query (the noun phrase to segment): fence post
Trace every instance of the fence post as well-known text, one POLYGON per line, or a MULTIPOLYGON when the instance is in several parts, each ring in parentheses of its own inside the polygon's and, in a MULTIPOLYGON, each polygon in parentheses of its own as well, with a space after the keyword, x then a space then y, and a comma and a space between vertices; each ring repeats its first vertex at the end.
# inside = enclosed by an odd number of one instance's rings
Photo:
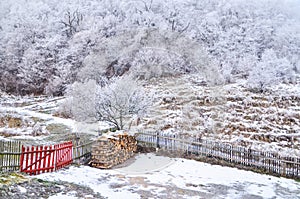
POLYGON ((24 171, 23 170, 24 158, 25 147, 23 146, 22 146, 21 153, 22 153, 20 159, 20 172, 24 171))
POLYGON ((156 135, 156 148, 160 148, 159 139, 159 132, 157 130, 156 135))
POLYGON ((287 164, 285 160, 287 159, 285 157, 282 162, 282 176, 286 177, 287 176, 286 173, 286 168, 287 164))

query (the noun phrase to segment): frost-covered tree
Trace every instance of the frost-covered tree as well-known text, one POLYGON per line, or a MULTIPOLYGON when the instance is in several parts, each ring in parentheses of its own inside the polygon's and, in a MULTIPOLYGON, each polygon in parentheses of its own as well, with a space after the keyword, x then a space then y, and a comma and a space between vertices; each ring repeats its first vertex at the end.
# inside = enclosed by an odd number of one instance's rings
POLYGON ((267 88, 269 86, 274 84, 278 84, 280 82, 293 82, 295 77, 295 71, 293 70, 293 66, 287 59, 283 58, 278 58, 274 51, 272 50, 268 50, 263 53, 261 61, 257 62, 257 66, 253 68, 253 69, 250 73, 248 80, 248 86, 251 88, 258 90, 260 92, 264 92, 267 88))
POLYGON ((139 116, 145 113, 151 104, 152 97, 144 91, 143 87, 139 85, 137 81, 130 76, 125 76, 118 78, 112 83, 104 87, 99 87, 97 92, 96 103, 96 110, 98 119, 101 120, 107 121, 115 125, 119 130, 123 130, 126 124, 128 118, 134 116, 139 116))
POLYGON ((100 51, 96 54, 93 54, 93 62, 97 62, 97 58, 103 58, 101 63, 98 63, 88 68, 84 68, 84 72, 100 70, 101 66, 104 63, 109 66, 106 74, 110 77, 122 75, 128 71, 136 77, 147 79, 154 77, 161 77, 180 74, 193 73, 199 73, 208 78, 208 81, 215 83, 220 82, 220 79, 218 69, 210 59, 204 47, 192 39, 184 36, 179 33, 166 30, 162 30, 158 28, 148 28, 146 29, 138 29, 130 31, 125 31, 103 40, 99 47, 100 51), (209 74, 215 74, 212 76, 209 74))
POLYGON ((89 55, 85 57, 85 58, 83 61, 83 68, 81 68, 77 75, 78 82, 79 81, 86 81, 92 79, 96 81, 98 85, 103 85, 106 83, 107 79, 105 75, 106 71, 107 73, 107 68, 109 64, 109 63, 106 59, 106 57, 100 54, 95 54, 93 53, 89 55))
POLYGON ((83 83, 77 82, 76 82, 69 87, 66 94, 67 98, 65 102, 60 106, 61 110, 58 110, 63 113, 64 112, 71 115, 76 121, 83 121, 88 122, 95 121, 96 119, 96 110, 95 108, 96 102, 95 102, 97 86, 96 81, 92 80, 83 83))
POLYGON ((299 55, 300 37, 299 14, 300 5, 298 0, 272 1, 255 0, 251 1, 243 0, 160 0, 142 1, 112 0, 61 1, 57 0, 15 0, 13 1, 0 1, 0 88, 5 91, 23 94, 45 92, 49 94, 62 94, 67 85, 77 81, 84 81, 90 78, 98 82, 103 80, 101 76, 114 76, 122 75, 128 71, 135 68, 144 76, 162 76, 170 72, 192 71, 195 67, 209 79, 214 79, 213 83, 217 83, 221 78, 214 78, 214 74, 221 72, 227 82, 234 81, 235 77, 247 77, 253 67, 259 67, 255 63, 260 62, 264 53, 268 49, 274 50, 278 59, 287 59, 293 67, 293 71, 300 72, 299 55))
POLYGON ((295 52, 300 50, 294 46, 299 46, 299 30, 298 23, 299 17, 291 11, 300 6, 294 1, 268 1, 261 1, 257 0, 251 1, 240 1, 230 0, 228 1, 200 1, 191 5, 196 7, 191 13, 199 18, 193 20, 195 25, 191 26, 191 31, 196 39, 204 43, 210 53, 216 60, 219 64, 221 72, 225 72, 226 79, 230 79, 232 75, 242 74, 246 77, 251 70, 253 66, 248 64, 260 60, 263 53, 266 49, 273 49, 280 58, 286 58, 294 65, 296 65, 293 57, 298 57, 295 52))

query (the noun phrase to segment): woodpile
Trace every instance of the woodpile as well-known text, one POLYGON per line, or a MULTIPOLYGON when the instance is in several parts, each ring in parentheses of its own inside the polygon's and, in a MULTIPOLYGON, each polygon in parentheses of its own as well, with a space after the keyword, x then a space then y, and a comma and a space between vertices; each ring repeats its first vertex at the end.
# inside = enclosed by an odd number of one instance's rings
POLYGON ((128 159, 133 156, 137 149, 137 141, 134 136, 132 136, 125 134, 117 134, 119 135, 107 136, 103 136, 98 139, 94 144, 92 147, 92 158, 89 164, 93 167, 104 169, 110 168, 124 162, 128 159))

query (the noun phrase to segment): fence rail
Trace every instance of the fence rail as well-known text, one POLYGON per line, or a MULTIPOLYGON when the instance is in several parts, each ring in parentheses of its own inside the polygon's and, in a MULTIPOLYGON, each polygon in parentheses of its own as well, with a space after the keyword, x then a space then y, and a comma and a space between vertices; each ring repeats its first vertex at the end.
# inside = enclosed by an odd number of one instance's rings
POLYGON ((21 142, 15 141, 2 141, 1 139, 0 144, 0 172, 15 171, 19 170, 20 163, 21 149, 21 142))
POLYGON ((93 143, 95 143, 95 141, 90 141, 86 143, 81 143, 77 141, 75 141, 73 147, 73 158, 74 162, 75 162, 79 164, 85 164, 89 162, 91 158, 91 154, 92 148, 93 143))
POLYGON ((225 161, 230 164, 236 164, 249 169, 258 169, 266 173, 274 175, 278 175, 286 177, 296 178, 300 179, 300 158, 296 157, 283 157, 275 153, 258 151, 239 146, 236 146, 226 143, 219 142, 207 140, 203 140, 195 138, 184 138, 176 136, 162 135, 157 132, 146 132, 137 134, 137 139, 139 143, 143 143, 154 147, 161 148, 165 149, 169 151, 180 151, 184 153, 184 154, 193 155, 199 158, 212 158, 220 163, 225 161))
POLYGON ((17 141, 8 141, 0 140, 0 172, 18 171, 22 171, 31 174, 37 174, 45 172, 49 172, 54 171, 63 167, 73 162, 80 164, 85 164, 89 162, 91 158, 91 151, 92 145, 95 141, 76 139, 72 141, 58 144, 54 145, 44 146, 24 146, 21 142, 17 141))

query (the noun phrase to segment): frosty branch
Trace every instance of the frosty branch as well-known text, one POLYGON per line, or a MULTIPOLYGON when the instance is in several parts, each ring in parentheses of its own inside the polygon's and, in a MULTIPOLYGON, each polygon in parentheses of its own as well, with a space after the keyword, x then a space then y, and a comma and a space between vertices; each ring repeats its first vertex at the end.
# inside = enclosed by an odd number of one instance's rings
POLYGON ((98 120, 102 120, 110 122, 114 124, 119 130, 123 130, 126 123, 126 119, 135 115, 139 116, 145 113, 151 104, 151 97, 145 93, 143 87, 139 86, 137 81, 133 80, 131 76, 125 76, 115 80, 112 84, 106 86, 98 89, 97 93, 96 104, 96 108, 97 116, 98 120))

